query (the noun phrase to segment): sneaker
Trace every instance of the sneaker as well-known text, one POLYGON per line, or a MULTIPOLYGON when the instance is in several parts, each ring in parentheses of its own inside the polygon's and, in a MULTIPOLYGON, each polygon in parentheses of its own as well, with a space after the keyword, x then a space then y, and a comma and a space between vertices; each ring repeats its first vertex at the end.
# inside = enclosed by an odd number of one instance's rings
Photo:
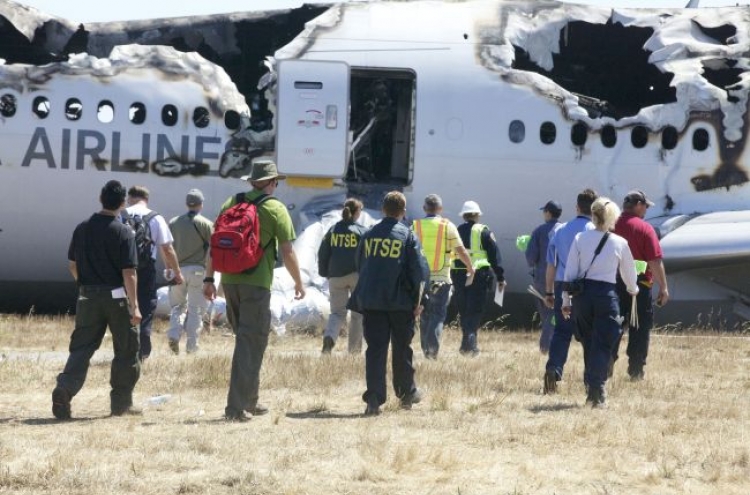
POLYGON ((364 416, 376 416, 380 414, 380 408, 378 403, 376 399, 368 400, 366 408, 364 412, 364 416))
POLYGON ((135 407, 131 405, 123 409, 112 409, 111 414, 113 416, 143 416, 143 410, 135 407))
POLYGON ((335 344, 334 340, 329 336, 325 336, 323 340, 323 347, 321 353, 324 354, 331 354, 331 352, 335 344))
POLYGON ((269 412, 269 408, 264 405, 260 404, 256 404, 254 407, 246 409, 245 411, 253 416, 261 416, 266 414, 269 412))
POLYGON ((64 389, 60 387, 56 387, 52 393, 52 412, 55 418, 62 420, 67 420, 71 419, 71 408, 70 404, 71 398, 69 393, 64 389))
POLYGON ((174 339, 169 339, 168 342, 169 348, 174 355, 179 355, 179 341, 174 339))
POLYGON ((233 413, 225 412, 224 419, 229 422, 247 422, 251 420, 251 417, 246 415, 245 412, 233 413))
POLYGON ((413 404, 417 404, 421 402, 422 398, 422 394, 419 389, 415 389, 415 390, 401 398, 401 408, 407 410, 411 409, 413 404))
POLYGON ((557 394, 557 376, 555 370, 546 370, 544 377, 544 395, 551 394, 557 394))

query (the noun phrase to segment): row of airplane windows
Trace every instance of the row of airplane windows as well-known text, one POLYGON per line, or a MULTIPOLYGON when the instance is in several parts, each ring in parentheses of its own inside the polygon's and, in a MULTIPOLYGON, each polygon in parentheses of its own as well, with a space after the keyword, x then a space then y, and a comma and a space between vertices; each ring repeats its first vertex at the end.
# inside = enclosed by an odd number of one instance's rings
MULTIPOLYGON (((16 97, 11 94, 0 95, 0 115, 7 118, 13 117, 17 113, 18 103, 16 97)), ((79 120, 83 113, 83 104, 78 98, 70 98, 65 102, 64 114, 68 120, 75 121, 79 120)), ((114 104, 108 100, 103 100, 98 103, 96 115, 99 121, 103 123, 113 122, 115 110, 114 104)), ((51 104, 48 98, 43 96, 38 96, 33 100, 32 111, 40 120, 48 117, 51 111, 51 104)), ((143 103, 135 102, 129 106, 128 118, 132 124, 143 124, 146 119, 146 107, 143 103)), ((164 125, 170 127, 176 125, 178 121, 178 110, 176 106, 171 104, 167 104, 162 107, 161 114, 161 120, 164 125)), ((192 121, 197 128, 206 128, 210 122, 210 114, 208 109, 204 107, 198 107, 193 110, 192 121)), ((227 128, 234 130, 240 127, 240 117, 236 111, 230 110, 224 115, 224 122, 227 128)))
MULTIPOLYGON (((588 125, 578 121, 571 129, 571 141, 573 145, 581 147, 586 144, 589 134, 588 125)), ((644 126, 637 125, 632 128, 630 137, 633 147, 639 149, 644 148, 648 142, 649 129, 644 126)), ((679 134, 676 128, 672 126, 667 126, 662 130, 661 139, 661 144, 664 149, 671 150, 677 146, 679 134)), ((708 131, 702 128, 698 128, 692 133, 692 147, 697 151, 704 151, 709 147, 710 139, 708 131)), ((549 145, 554 143, 557 137, 557 128, 553 122, 545 122, 540 125, 539 135, 540 141, 544 144, 549 145)), ((524 122, 514 119, 509 126, 509 140, 514 143, 520 143, 525 140, 526 130, 524 122)), ((602 145, 607 148, 613 148, 617 142, 617 131, 613 125, 605 125, 600 132, 602 145)))

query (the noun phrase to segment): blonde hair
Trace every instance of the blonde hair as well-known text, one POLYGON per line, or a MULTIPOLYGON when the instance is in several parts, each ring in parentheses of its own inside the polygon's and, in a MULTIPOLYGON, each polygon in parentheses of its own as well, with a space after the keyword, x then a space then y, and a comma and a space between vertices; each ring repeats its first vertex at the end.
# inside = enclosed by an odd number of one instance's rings
POLYGON ((599 197, 594 202, 591 207, 592 221, 598 229, 608 231, 613 229, 621 213, 620 209, 617 204, 608 198, 604 197, 599 197))
POLYGON ((342 211, 342 219, 345 221, 349 221, 353 220, 356 214, 363 209, 363 203, 357 199, 353 198, 349 198, 344 202, 344 207, 342 211))

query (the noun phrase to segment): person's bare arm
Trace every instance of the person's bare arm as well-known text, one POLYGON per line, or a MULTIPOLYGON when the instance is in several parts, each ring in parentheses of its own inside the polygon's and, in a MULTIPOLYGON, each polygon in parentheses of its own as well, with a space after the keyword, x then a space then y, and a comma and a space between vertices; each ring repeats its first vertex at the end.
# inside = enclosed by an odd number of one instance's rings
POLYGON ((68 267, 69 271, 76 282, 78 281, 78 278, 77 265, 75 261, 70 261, 69 259, 68 263, 68 267))
POLYGON ((305 297, 305 290, 303 286, 298 260, 294 251, 292 243, 289 241, 281 242, 279 247, 281 252, 284 266, 292 277, 295 283, 295 299, 301 299, 305 297))
POLYGON ((454 249, 458 257, 464 264, 467 268, 467 272, 468 276, 474 276, 475 270, 472 264, 470 256, 467 249, 463 246, 459 246, 454 249))
MULTIPOLYGON (((203 295, 207 300, 212 301, 216 299, 217 294, 217 290, 216 285, 214 281, 204 282, 203 287, 203 295)), ((206 259, 206 264, 205 277, 208 279, 213 279, 215 272, 212 266, 212 260, 209 253, 206 259)))
POLYGON ((126 292, 129 306, 129 310, 131 318, 131 324, 135 325, 139 324, 142 318, 138 305, 137 290, 137 274, 135 268, 130 268, 128 269, 123 269, 122 273, 126 292))
POLYGON ((184 279, 182 275, 176 253, 171 243, 172 242, 160 245, 160 250, 163 262, 164 262, 165 268, 173 270, 174 274, 173 282, 178 285, 183 283, 184 279))
POLYGON ((655 281, 659 286, 659 293, 656 300, 657 306, 663 306, 669 301, 669 293, 667 283, 666 275, 662 259, 656 259, 654 260, 648 261, 648 266, 654 277, 655 281))
POLYGON ((545 303, 547 307, 552 308, 554 307, 554 282, 556 269, 554 265, 548 264, 546 269, 545 280, 545 303))

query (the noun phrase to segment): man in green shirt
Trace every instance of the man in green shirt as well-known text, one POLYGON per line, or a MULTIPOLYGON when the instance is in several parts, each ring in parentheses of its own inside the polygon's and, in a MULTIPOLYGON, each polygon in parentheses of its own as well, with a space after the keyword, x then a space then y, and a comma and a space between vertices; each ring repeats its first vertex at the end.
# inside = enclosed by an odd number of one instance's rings
POLYGON ((198 351, 198 342, 203 323, 203 318, 207 308, 207 302, 202 292, 207 255, 214 224, 200 213, 203 207, 204 197, 200 189, 191 189, 187 194, 186 199, 187 213, 170 219, 169 228, 174 239, 173 245, 184 280, 183 284, 169 286, 169 300, 171 308, 170 319, 170 327, 167 333, 170 350, 175 354, 179 354, 179 343, 183 330, 187 335, 186 352, 191 353, 198 351))
MULTIPOLYGON (((285 205, 275 198, 269 198, 258 205, 258 214, 261 246, 267 246, 258 265, 248 273, 222 273, 222 282, 227 304, 227 316, 236 336, 225 416, 227 420, 244 421, 250 419, 245 413, 260 415, 269 412, 266 407, 258 403, 260 369, 271 329, 270 292, 277 252, 281 254, 285 267, 295 282, 295 299, 302 299, 305 295, 297 259, 292 243, 296 236, 291 219, 285 205)), ((280 181, 287 177, 278 174, 276 164, 268 159, 258 159, 253 162, 251 175, 242 178, 252 184, 252 189, 244 196, 249 203, 264 194, 272 195, 280 181)), ((203 289, 206 299, 212 300, 217 296, 213 277, 214 270, 209 257, 203 289)), ((235 196, 231 196, 222 206, 221 213, 235 204, 235 196)))

